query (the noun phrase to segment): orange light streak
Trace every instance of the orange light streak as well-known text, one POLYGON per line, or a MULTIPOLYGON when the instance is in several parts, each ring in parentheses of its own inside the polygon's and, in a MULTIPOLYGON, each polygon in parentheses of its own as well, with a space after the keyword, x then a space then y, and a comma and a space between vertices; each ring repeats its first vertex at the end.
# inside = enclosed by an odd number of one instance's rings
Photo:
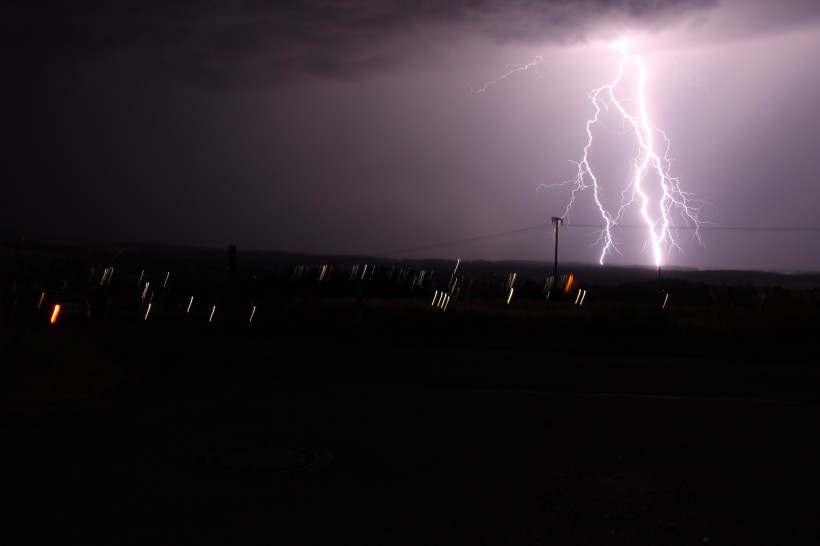
POLYGON ((55 324, 59 314, 61 307, 59 304, 55 304, 53 310, 50 320, 50 324, 55 324))

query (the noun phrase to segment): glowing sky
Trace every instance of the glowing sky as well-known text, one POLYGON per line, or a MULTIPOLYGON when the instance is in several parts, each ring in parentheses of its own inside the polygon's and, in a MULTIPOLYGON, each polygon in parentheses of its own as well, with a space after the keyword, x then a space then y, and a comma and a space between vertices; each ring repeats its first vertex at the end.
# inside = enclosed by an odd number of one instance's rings
MULTIPOLYGON (((585 123, 592 114, 588 93, 612 79, 620 56, 608 44, 624 38, 648 68, 647 95, 651 118, 670 137, 671 174, 701 202, 702 246, 685 231, 678 232, 680 250, 669 253, 666 264, 718 269, 820 270, 820 143, 816 136, 820 121, 816 68, 820 65, 820 3, 815 1, 603 0, 504 0, 437 2, 302 1, 298 2, 211 2, 195 8, 184 2, 58 2, 7 4, 1 8, 4 78, 2 230, 24 234, 325 253, 462 259, 553 260, 551 217, 565 214, 569 191, 540 188, 572 178, 586 142, 585 123), (539 58, 537 66, 499 77, 539 58)), ((587 193, 581 193, 560 230, 560 257, 565 261, 598 262, 599 218, 587 193)), ((635 152, 616 137, 622 127, 614 124, 596 149, 596 169, 614 178, 626 176, 635 152)), ((614 233, 621 254, 606 259, 611 264, 653 264, 651 252, 644 251, 645 236, 628 217, 614 233)))

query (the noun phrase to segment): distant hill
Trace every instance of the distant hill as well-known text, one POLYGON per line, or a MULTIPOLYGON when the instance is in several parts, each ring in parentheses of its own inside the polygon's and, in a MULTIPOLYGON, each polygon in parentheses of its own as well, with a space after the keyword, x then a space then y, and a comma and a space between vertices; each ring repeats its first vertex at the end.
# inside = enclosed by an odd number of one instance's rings
MULTIPOLYGON (((6 275, 24 265, 35 263, 42 267, 82 263, 107 266, 116 261, 117 265, 137 268, 156 267, 174 268, 180 266, 202 269, 224 270, 228 264, 228 247, 222 248, 128 242, 107 242, 38 237, 33 237, 5 234, 0 241, 0 255, 2 271, 6 275)), ((504 278, 513 273, 521 280, 544 282, 554 274, 553 262, 523 261, 460 261, 440 259, 399 259, 362 255, 319 255, 315 254, 242 249, 237 248, 237 269, 242 270, 260 270, 283 269, 299 266, 343 265, 398 266, 415 269, 433 270, 449 275, 456 271, 460 275, 484 278, 504 278)), ((749 270, 701 270, 676 267, 663 268, 659 273, 654 267, 640 266, 620 266, 574 263, 559 263, 559 275, 573 274, 575 278, 589 285, 609 286, 648 282, 661 279, 725 286, 780 286, 784 288, 820 288, 820 272, 784 273, 749 270)))

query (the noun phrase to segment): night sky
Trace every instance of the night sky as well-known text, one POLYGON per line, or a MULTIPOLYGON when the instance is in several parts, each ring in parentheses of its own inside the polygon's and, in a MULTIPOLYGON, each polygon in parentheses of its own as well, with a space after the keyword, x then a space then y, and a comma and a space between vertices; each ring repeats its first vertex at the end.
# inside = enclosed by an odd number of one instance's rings
MULTIPOLYGON (((669 169, 701 219, 700 242, 691 230, 674 229, 679 248, 665 247, 663 264, 710 269, 820 270, 820 160, 818 78, 820 63, 820 3, 815 0, 585 0, 333 1, 269 2, 240 0, 232 2, 22 2, 0 6, 3 65, 3 147, 0 231, 27 235, 300 252, 426 258, 553 261, 554 235, 550 217, 565 216, 558 235, 561 260, 596 263, 601 256, 600 217, 591 190, 580 191, 566 217, 572 186, 553 186, 574 178, 586 144, 586 125, 595 111, 588 94, 616 77, 620 55, 610 44, 620 38, 647 69, 645 100, 648 117, 669 137, 669 169)), ((594 166, 607 207, 621 200, 637 153, 622 121, 610 118, 595 126, 594 166)), ((626 212, 612 235, 618 251, 604 257, 608 265, 654 264, 634 207, 626 212)), ((635 77, 618 89, 637 101, 635 77)), ((685 227, 680 214, 674 213, 676 227, 685 227)))

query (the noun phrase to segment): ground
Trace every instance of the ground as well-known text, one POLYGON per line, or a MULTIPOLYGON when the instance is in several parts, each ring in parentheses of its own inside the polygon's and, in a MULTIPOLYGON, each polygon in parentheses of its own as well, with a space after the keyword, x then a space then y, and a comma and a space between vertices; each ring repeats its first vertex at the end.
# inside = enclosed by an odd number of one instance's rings
POLYGON ((702 344, 690 351, 670 351, 655 343, 642 350, 593 329, 589 335, 569 335, 575 329, 513 317, 475 316, 460 330, 446 313, 429 314, 431 322, 414 322, 427 308, 393 314, 368 301, 316 311, 291 307, 288 320, 257 329, 158 322, 96 323, 60 330, 3 327, 6 360, 0 426, 4 441, 0 485, 7 499, 3 535, 5 544, 286 544, 290 545, 617 544, 820 544, 820 427, 820 374, 806 351, 732 351, 732 344, 702 344))

